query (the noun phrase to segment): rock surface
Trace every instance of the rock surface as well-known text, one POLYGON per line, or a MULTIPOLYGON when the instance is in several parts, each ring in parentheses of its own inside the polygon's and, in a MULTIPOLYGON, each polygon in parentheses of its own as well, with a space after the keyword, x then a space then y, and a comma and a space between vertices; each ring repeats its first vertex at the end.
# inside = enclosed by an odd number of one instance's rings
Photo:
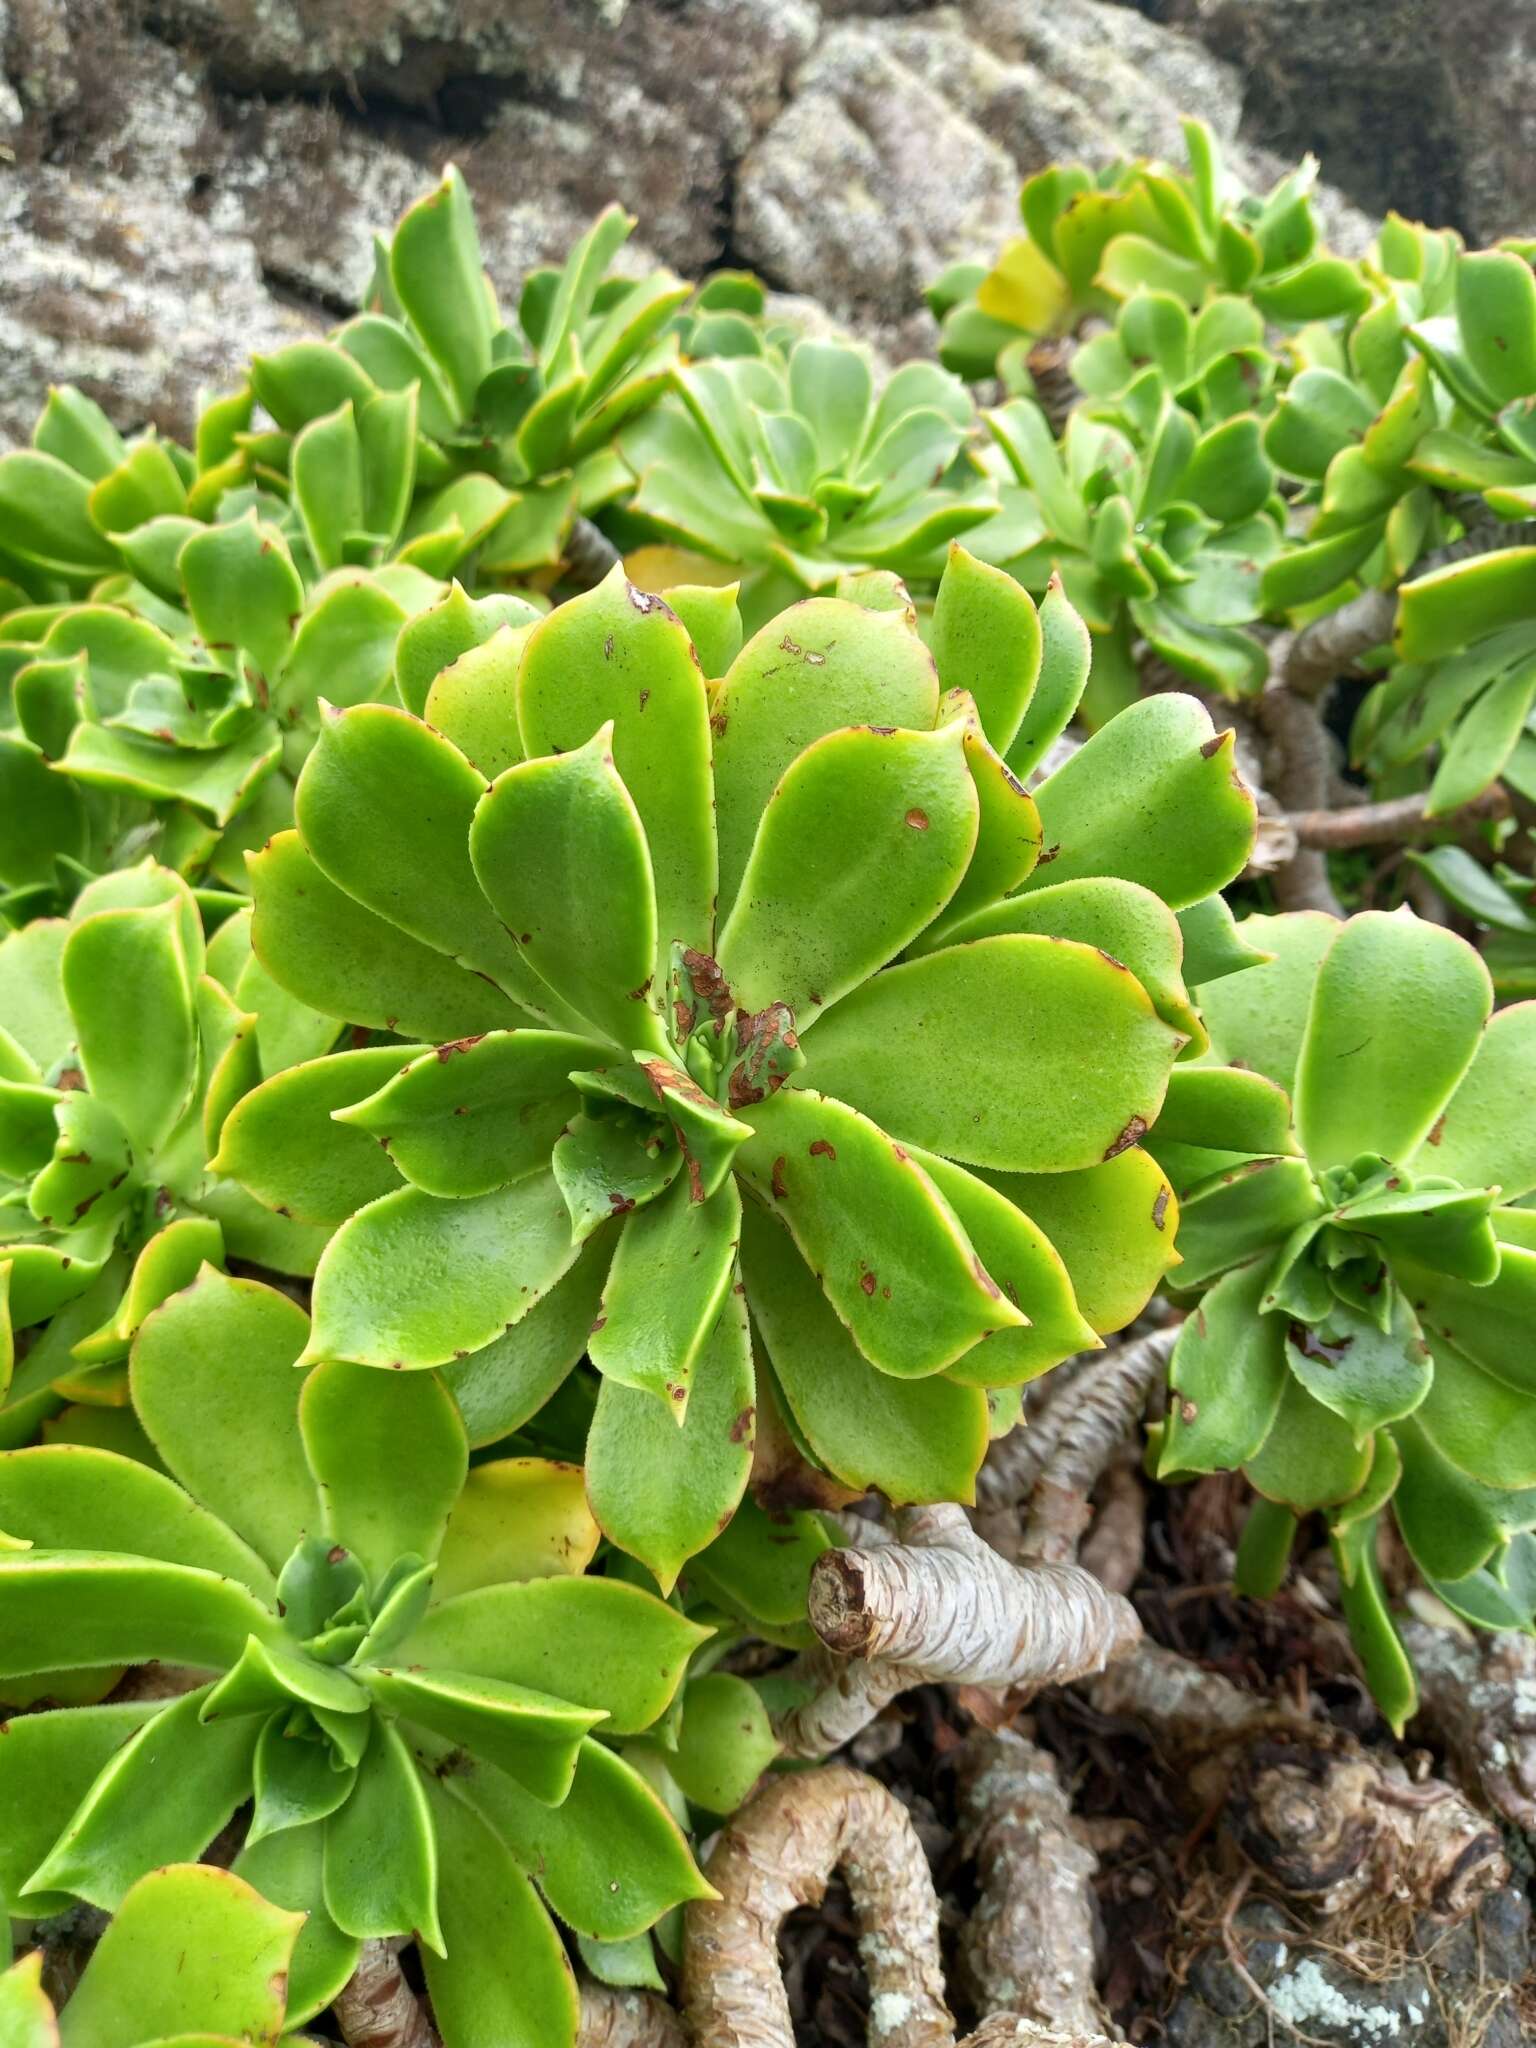
MULTIPOLYGON (((1316 68, 1331 63, 1328 21, 1403 14, 1421 0, 1110 0, 973 0, 927 8, 902 0, 156 0, 0 0, 0 228, 8 260, 0 310, 0 442, 24 438, 50 381, 80 381, 123 423, 186 431, 200 387, 226 381, 249 352, 328 323, 354 307, 369 271, 371 239, 453 157, 477 192, 489 268, 509 302, 529 264, 554 257, 609 198, 622 198, 641 222, 625 262, 698 271, 742 262, 899 356, 932 343, 920 287, 953 258, 988 253, 1014 227, 1020 177, 1063 154, 1098 163, 1139 151, 1178 155, 1178 112, 1202 112, 1255 182, 1273 175, 1269 144, 1294 148, 1315 94, 1292 91, 1285 120, 1267 83, 1293 18, 1308 17, 1316 68), (1176 8, 1184 27, 1146 18, 1176 8)), ((1476 123, 1489 155, 1474 174, 1464 135, 1456 190, 1424 173, 1434 206, 1476 190, 1488 219, 1522 203, 1519 128, 1536 93, 1509 87, 1509 133, 1476 123)), ((1363 140, 1335 123, 1338 163, 1379 203, 1363 140)), ((1330 198, 1329 232, 1351 249, 1369 233, 1364 216, 1330 198)), ((1423 38, 1390 76, 1406 81, 1429 56, 1423 38)), ((1465 13, 1492 22, 1504 0, 1469 0, 1465 13)), ((1420 197, 1410 180, 1396 195, 1410 210, 1420 197)), ((1469 37, 1458 80, 1476 68, 1469 37)))

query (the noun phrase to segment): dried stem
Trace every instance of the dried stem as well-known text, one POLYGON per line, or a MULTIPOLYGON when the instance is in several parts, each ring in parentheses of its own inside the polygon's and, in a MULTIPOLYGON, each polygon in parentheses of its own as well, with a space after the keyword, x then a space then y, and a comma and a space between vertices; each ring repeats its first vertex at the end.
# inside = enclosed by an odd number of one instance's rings
POLYGON ((848 1548, 826 1552, 813 1568, 808 1599, 809 1617, 826 1650, 801 1659, 792 1672, 817 1684, 817 1692, 779 1722, 779 1736, 790 1756, 821 1757, 854 1737, 897 1693, 923 1683, 952 1682, 1017 1688, 1027 1693, 1097 1671, 1135 1645, 1141 1630, 1132 1607, 1075 1565, 1010 1566, 973 1532, 961 1506, 943 1504, 900 1511, 896 1542, 873 1550, 848 1548))
POLYGON ((793 2027, 777 1949, 779 1924, 794 1907, 820 1903, 833 1869, 842 1868, 860 1926, 860 1950, 871 1994, 871 2048, 950 2048, 955 2036, 943 1993, 936 1894, 921 1844, 905 1811, 880 1783, 843 1765, 816 1771, 778 1779, 756 1795, 720 1833, 705 1870, 720 1899, 689 1902, 685 1915, 683 1970, 684 2005, 694 2040, 706 2048, 793 2048, 793 2027))
POLYGON ((363 1943, 354 1973, 335 2000, 332 2012, 347 2048, 441 2048, 440 2038, 403 1974, 398 1957, 403 1944, 397 1940, 368 1940, 363 1943))
POLYGON ((1013 2011, 1069 2033, 1097 2031, 1102 2017, 1094 1989, 1093 1879, 1098 1858, 1073 1832, 1070 1808, 1049 1755, 1009 1730, 971 1735, 957 1756, 962 1848, 978 1865, 979 1899, 959 1935, 962 1977, 977 2009, 1013 2011))

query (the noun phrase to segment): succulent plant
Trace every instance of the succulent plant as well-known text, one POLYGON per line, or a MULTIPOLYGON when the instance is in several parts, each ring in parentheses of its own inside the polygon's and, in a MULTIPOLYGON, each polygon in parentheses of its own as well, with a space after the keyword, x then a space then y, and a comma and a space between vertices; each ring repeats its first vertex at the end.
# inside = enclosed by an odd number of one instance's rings
POLYGON ((232 1254, 293 1275, 311 1273, 326 1234, 263 1209, 238 1186, 209 1173, 207 1164, 230 1106, 264 1074, 329 1047, 338 1027, 273 986, 249 953, 249 911, 234 914, 206 941, 197 899, 179 876, 147 862, 87 884, 68 920, 37 920, 0 942, 0 1174, 0 1271, 7 1399, 0 1409, 0 1443, 19 1443, 66 1398, 120 1403, 131 1337, 152 1308, 189 1281, 202 1263, 232 1254), (46 1324, 34 1343, 12 1370, 12 1333, 46 1324))
POLYGON ((646 1730, 667 1707, 703 1630, 637 1586, 583 1573, 598 1540, 575 1471, 514 1459, 469 1466, 465 1426, 441 1379, 328 1364, 300 1373, 309 1333, 305 1312, 277 1290, 206 1268, 139 1329, 129 1369, 135 1410, 165 1470, 89 1446, 47 1445, 0 1455, 0 1526, 14 1547, 0 1556, 0 1680, 158 1659, 187 1668, 193 1688, 176 1697, 39 1711, 12 1720, 0 1752, 0 1894, 12 1912, 37 1917, 77 1899, 114 1911, 146 1871, 199 1853, 246 1799, 255 1804, 235 1870, 277 1905, 306 1912, 287 1989, 291 2024, 322 2010, 353 1968, 360 1939, 416 1934, 446 2048, 489 2039, 555 2048, 576 2038, 575 1983, 550 1912, 595 1941, 633 1937, 679 1901, 708 1894, 681 1833, 642 1775, 607 1744, 646 1730))
MULTIPOLYGON (((330 718, 297 786, 297 827, 251 859, 257 957, 302 1001, 418 1043, 308 1062, 256 1089, 226 1124, 217 1164, 266 1202, 337 1230, 316 1272, 311 1356, 407 1370, 441 1367, 478 1443, 520 1427, 587 1351, 602 1380, 586 1451, 587 1485, 602 1528, 668 1585, 734 1510, 748 1479, 759 1373, 803 1450, 844 1483, 914 1500, 968 1495, 988 1434, 988 1401, 1134 1316, 1172 1259, 1168 1188, 1137 1142, 1157 1113, 1176 1052, 1204 1039, 1180 982, 1181 927, 1246 860, 1253 802, 1231 771, 1231 743, 1188 698, 1137 705, 1027 797, 1019 783, 1070 717, 1086 676, 1087 636, 1058 591, 1038 615, 1018 585, 955 549, 935 606, 931 657, 906 611, 814 598, 779 616, 722 669, 667 606, 612 577, 480 663, 478 702, 442 730, 381 705, 330 718)), ((706 592, 698 639, 718 640, 720 592, 706 592)))
POLYGON ((1536 1604, 1536 1416, 1527 1361, 1536 1279, 1536 1212, 1520 1205, 1536 1186, 1529 1099, 1536 1076, 1536 1004, 1520 1004, 1492 1016, 1489 975, 1464 940, 1405 911, 1335 920, 1316 913, 1246 920, 1239 932, 1273 959, 1199 991, 1212 1046, 1204 1061, 1175 1072, 1164 1116, 1150 1142, 1181 1198, 1179 1290, 1201 1290, 1172 1355, 1170 1408, 1158 1465, 1164 1476, 1242 1469, 1259 1495, 1239 1575, 1251 1591, 1277 1584, 1298 1515, 1324 1511, 1332 1533, 1346 1615, 1379 1704, 1399 1729, 1414 1707, 1414 1679, 1391 1623, 1375 1558, 1376 1526, 1389 1505, 1407 1548, 1435 1592, 1466 1619, 1491 1627, 1530 1627, 1536 1604))
POLYGON ((1148 368, 1203 429, 1269 405, 1280 362, 1267 344, 1265 320, 1248 298, 1223 292, 1210 297, 1194 312, 1169 292, 1139 288, 1118 307, 1113 325, 1083 341, 1071 355, 1071 379, 1089 400, 1110 401, 1121 398, 1148 368))
POLYGON ((997 503, 967 449, 975 408, 959 381, 929 362, 905 363, 878 391, 866 351, 850 343, 803 338, 789 347, 689 363, 672 372, 672 394, 625 428, 618 443, 638 482, 617 526, 626 538, 664 540, 749 572, 742 605, 750 630, 803 592, 829 590, 845 572, 884 568, 916 584, 935 581, 943 568, 945 542, 988 521, 997 503))
POLYGON ((1266 422, 1265 449, 1279 471, 1298 486, 1292 502, 1301 524, 1284 555, 1271 565, 1265 579, 1265 606, 1272 614, 1339 600, 1360 582, 1394 584, 1406 578, 1421 555, 1444 539, 1450 530, 1442 507, 1417 471, 1415 452, 1435 427, 1444 405, 1427 362, 1413 343, 1414 323, 1444 305, 1452 289, 1458 238, 1449 231, 1430 231, 1390 214, 1359 273, 1363 299, 1345 326, 1314 323, 1284 344, 1291 371, 1266 422))
POLYGON ((1117 398, 1076 408, 1058 446, 1038 405, 1019 397, 985 416, 1018 487, 1004 492, 1004 509, 993 527, 982 529, 973 545, 1035 591, 1056 574, 1095 635, 1094 670, 1087 715, 1096 723, 1136 699, 1140 686, 1134 649, 1138 636, 1174 668, 1206 687, 1235 697, 1261 688, 1269 667, 1265 650, 1243 627, 1258 617, 1261 576, 1282 543, 1272 500, 1273 472, 1263 453, 1258 416, 1240 412, 1203 431, 1168 389, 1157 367, 1148 365, 1117 398))
POLYGON ((929 304, 941 319, 940 359, 945 365, 972 380, 998 373, 1016 391, 1028 390, 1027 353, 1035 339, 1074 332, 1090 314, 1105 314, 1143 288, 1171 295, 1194 312, 1213 294, 1246 293, 1266 321, 1284 326, 1356 311, 1367 296, 1353 266, 1319 248, 1310 195, 1319 167, 1310 156, 1261 199, 1238 191, 1224 168, 1218 143, 1207 123, 1189 118, 1181 122, 1190 163, 1187 174, 1147 159, 1117 164, 1097 174, 1076 164, 1055 164, 1025 182, 1019 200, 1026 233, 1005 245, 994 266, 956 265, 928 289, 929 304))
POLYGON ((247 2048, 252 2042, 299 2048, 298 2036, 284 2036, 288 1970, 304 1916, 272 1906, 244 1880, 225 1870, 198 1864, 176 1864, 151 1872, 130 1886, 61 2012, 57 2014, 42 1985, 43 1951, 33 1950, 0 1976, 0 2038, 8 2048, 150 2048, 169 2040, 206 2048, 247 2048))

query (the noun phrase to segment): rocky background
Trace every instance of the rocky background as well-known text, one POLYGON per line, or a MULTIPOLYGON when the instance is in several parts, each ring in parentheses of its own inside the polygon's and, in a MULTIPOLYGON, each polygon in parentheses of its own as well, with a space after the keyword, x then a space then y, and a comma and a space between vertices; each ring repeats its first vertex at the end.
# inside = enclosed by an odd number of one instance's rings
POLYGON ((1204 114, 1254 180, 1311 146, 1340 190, 1327 211, 1334 240, 1353 250, 1388 204, 1483 239, 1536 226, 1536 10, 1529 0, 986 0, 919 8, 898 0, 0 0, 0 444, 25 437, 50 381, 77 381, 122 423, 185 431, 199 386, 224 379, 247 354, 352 311, 370 268, 370 239, 454 157, 478 195, 489 266, 508 299, 528 264, 556 256, 607 199, 619 197, 641 220, 629 260, 695 274, 721 264, 748 266, 900 356, 932 342, 919 287, 950 259, 990 251, 1013 225, 1020 177, 1057 157, 1179 152, 1178 113, 1204 114))

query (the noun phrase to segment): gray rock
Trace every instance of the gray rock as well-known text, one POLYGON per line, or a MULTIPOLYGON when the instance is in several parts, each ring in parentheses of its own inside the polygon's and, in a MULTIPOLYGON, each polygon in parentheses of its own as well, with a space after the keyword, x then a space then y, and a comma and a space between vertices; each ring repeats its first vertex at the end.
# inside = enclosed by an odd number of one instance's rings
POLYGON ((1308 147, 1322 155, 1330 176, 1371 212, 1393 206, 1408 214, 1459 227, 1480 243, 1536 227, 1536 13, 1520 0, 1294 0, 1174 0, 1173 13, 1244 71, 1247 80, 1244 133, 1289 155, 1308 147))
POLYGON ((835 25, 795 79, 793 97, 740 167, 735 216, 737 246, 777 285, 819 297, 846 319, 896 330, 910 347, 927 338, 914 313, 922 287, 949 262, 993 250, 1017 225, 1019 179, 1061 156, 1102 164, 1140 153, 1183 156, 1177 114, 1196 106, 1226 138, 1236 131, 1241 97, 1237 76, 1192 42, 1103 0, 1059 0, 1047 11, 1030 0, 970 0, 968 5, 835 25))

